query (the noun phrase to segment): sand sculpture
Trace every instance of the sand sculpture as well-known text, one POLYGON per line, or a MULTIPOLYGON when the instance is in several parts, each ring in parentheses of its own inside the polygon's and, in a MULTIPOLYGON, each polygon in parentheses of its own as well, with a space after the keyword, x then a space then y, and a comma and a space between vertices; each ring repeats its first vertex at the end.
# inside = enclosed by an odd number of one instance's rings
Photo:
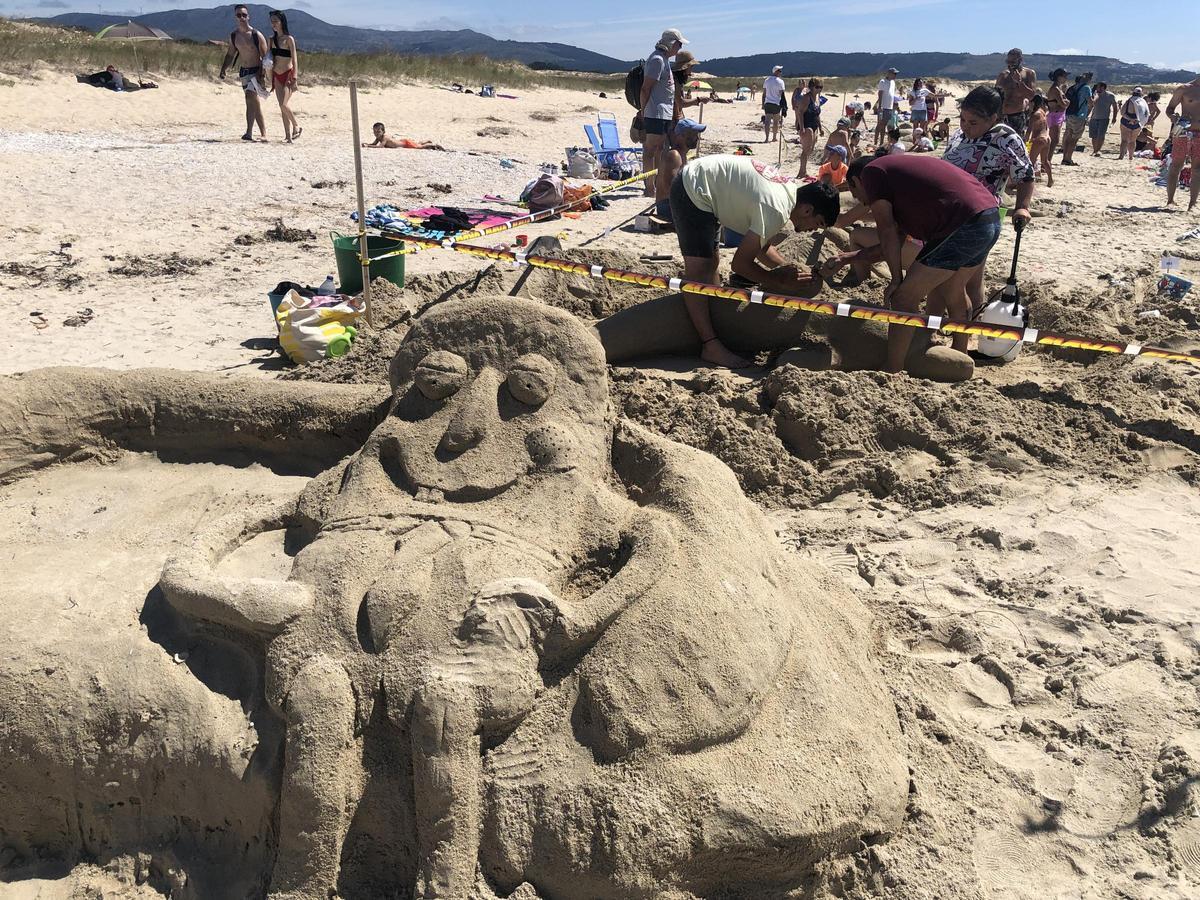
MULTIPOLYGON (((813 316, 806 312, 728 301, 712 301, 709 309, 715 329, 732 350, 752 356, 761 350, 787 350, 823 334, 831 351, 803 367, 849 371, 869 369, 882 370, 886 363, 887 326, 874 321, 813 316)), ((700 340, 687 314, 683 294, 670 294, 631 306, 599 321, 594 328, 611 364, 620 364, 657 355, 699 355, 700 340)), ((969 379, 975 370, 971 356, 932 342, 933 331, 916 328, 905 366, 908 374, 937 381, 957 382, 969 379)))
MULTIPOLYGON (((474 896, 480 876, 501 897, 527 883, 542 898, 754 895, 796 886, 822 857, 894 831, 903 817, 908 782, 895 713, 873 658, 867 612, 831 577, 784 554, 759 510, 744 497, 730 471, 714 458, 613 419, 603 347, 573 316, 525 299, 486 297, 439 304, 416 322, 391 366, 392 402, 359 451, 311 482, 298 500, 247 508, 196 534, 164 567, 161 586, 172 608, 264 660, 263 696, 284 725, 274 861, 256 874, 272 897, 372 896, 358 861, 367 852, 404 895, 431 899, 474 896), (217 571, 222 557, 257 534, 289 526, 306 537, 286 581, 229 577, 217 571)), ((112 852, 138 850, 135 832, 112 852)), ((229 863, 264 866, 264 854, 229 863)))

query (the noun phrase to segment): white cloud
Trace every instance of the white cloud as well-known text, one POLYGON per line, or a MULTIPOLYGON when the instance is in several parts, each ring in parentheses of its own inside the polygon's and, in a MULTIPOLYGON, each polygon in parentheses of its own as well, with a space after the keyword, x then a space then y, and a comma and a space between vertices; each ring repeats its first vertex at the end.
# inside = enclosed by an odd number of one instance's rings
POLYGON ((1191 61, 1183 62, 1178 65, 1178 68, 1189 71, 1196 72, 1200 72, 1200 59, 1191 61))
POLYGON ((1051 55, 1074 56, 1084 55, 1084 51, 1077 48, 1065 48, 1061 49, 1058 49, 1051 51, 1051 55))

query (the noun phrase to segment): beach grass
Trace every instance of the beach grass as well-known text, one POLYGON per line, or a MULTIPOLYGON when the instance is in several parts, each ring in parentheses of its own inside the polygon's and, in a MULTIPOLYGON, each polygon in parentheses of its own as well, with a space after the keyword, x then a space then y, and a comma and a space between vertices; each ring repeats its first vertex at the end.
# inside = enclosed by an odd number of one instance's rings
MULTIPOLYGON (((71 73, 100 71, 111 63, 128 74, 154 79, 187 77, 217 79, 223 54, 221 47, 186 40, 137 42, 98 40, 90 32, 73 28, 52 27, 0 18, 0 86, 10 86, 14 79, 36 78, 41 70, 54 69, 71 73)), ((490 83, 499 90, 528 89, 541 86, 605 93, 623 102, 625 73, 608 75, 533 69, 525 65, 478 56, 424 56, 381 52, 340 54, 302 51, 302 80, 308 84, 344 84, 354 79, 365 87, 402 83, 459 84, 472 89, 490 83)), ((824 78, 823 93, 831 98, 873 100, 878 73, 824 78)), ((722 95, 731 97, 738 84, 757 86, 761 95, 762 75, 702 78, 722 95)), ((1167 98, 1174 86, 1145 85, 1146 90, 1161 90, 1167 98)), ((1130 86, 1112 86, 1120 93, 1128 93, 1130 86)), ((787 78, 789 89, 797 83, 794 77, 787 78)))
MULTIPOLYGON (((33 77, 47 68, 71 73, 100 71, 110 64, 133 76, 141 72, 146 78, 218 78, 223 52, 219 46, 188 41, 98 41, 91 33, 78 29, 49 27, 0 19, 0 72, 9 78, 33 77)), ((368 85, 416 82, 448 85, 456 82, 473 89, 488 83, 502 90, 544 86, 623 94, 624 76, 535 70, 523 65, 476 56, 424 56, 383 53, 334 54, 302 51, 301 70, 303 80, 310 84, 344 84, 353 78, 368 85)))

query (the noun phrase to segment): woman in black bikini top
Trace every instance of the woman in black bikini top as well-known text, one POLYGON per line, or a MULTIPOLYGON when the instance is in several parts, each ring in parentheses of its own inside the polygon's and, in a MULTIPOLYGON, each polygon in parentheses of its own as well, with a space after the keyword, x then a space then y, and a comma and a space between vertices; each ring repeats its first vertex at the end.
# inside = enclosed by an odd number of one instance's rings
POLYGON ((298 70, 298 53, 295 39, 290 34, 285 13, 276 10, 269 13, 273 30, 270 46, 273 61, 271 85, 276 94, 284 124, 285 139, 289 143, 300 136, 302 131, 294 114, 290 108, 289 102, 296 89, 298 70))

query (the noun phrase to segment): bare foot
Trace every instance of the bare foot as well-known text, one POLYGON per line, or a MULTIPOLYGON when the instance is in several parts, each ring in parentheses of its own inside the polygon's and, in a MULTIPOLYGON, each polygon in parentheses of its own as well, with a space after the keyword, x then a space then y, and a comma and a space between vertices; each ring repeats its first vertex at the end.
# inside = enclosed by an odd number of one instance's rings
POLYGON ((1053 177, 1051 176, 1047 176, 1047 186, 1048 188, 1052 188, 1054 184, 1053 177))
POLYGON ((701 357, 703 361, 727 368, 733 369, 749 367, 750 362, 729 350, 718 338, 714 338, 702 344, 701 357))
POLYGON ((241 139, 244 141, 253 141, 253 137, 252 133, 248 132, 243 134, 241 139))

